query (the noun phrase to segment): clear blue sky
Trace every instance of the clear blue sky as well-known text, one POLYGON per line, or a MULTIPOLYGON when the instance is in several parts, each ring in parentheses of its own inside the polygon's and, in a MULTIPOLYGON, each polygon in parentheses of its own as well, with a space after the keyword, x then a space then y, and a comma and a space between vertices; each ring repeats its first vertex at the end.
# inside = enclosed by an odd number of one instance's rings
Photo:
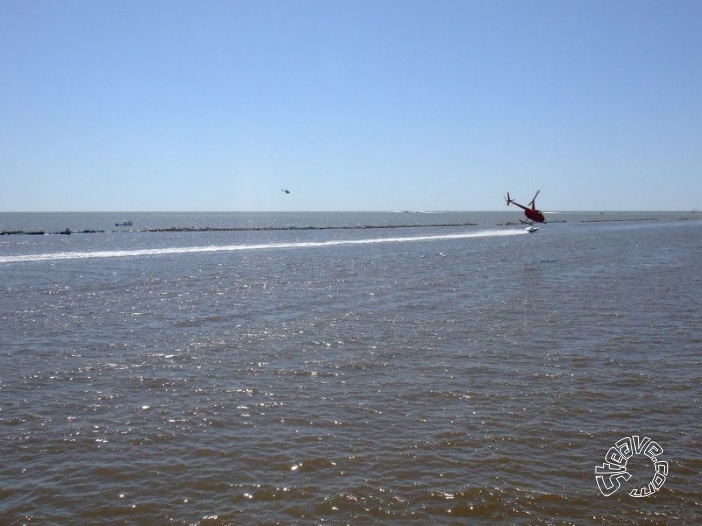
POLYGON ((546 210, 702 210, 702 1, 508 0, 327 0, 192 0, 1 0, 0 5, 0 211, 169 210, 215 211, 284 210, 502 210, 505 190, 525 202, 540 188, 539 205, 546 210))

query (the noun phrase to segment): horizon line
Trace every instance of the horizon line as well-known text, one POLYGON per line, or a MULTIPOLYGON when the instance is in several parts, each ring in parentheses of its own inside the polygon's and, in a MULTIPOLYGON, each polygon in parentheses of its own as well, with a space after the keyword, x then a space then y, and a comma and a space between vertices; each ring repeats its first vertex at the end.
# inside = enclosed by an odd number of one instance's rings
MULTIPOLYGON (((487 210, 196 210, 174 209, 172 210, 0 210, 0 214, 75 214, 79 213, 96 214, 145 214, 168 213, 217 214, 233 214, 237 213, 252 214, 277 214, 300 213, 304 214, 333 213, 392 213, 423 214, 472 213, 502 213, 519 215, 520 211, 495 209, 487 210)), ((576 210, 543 210, 548 214, 562 214, 591 213, 595 214, 614 213, 681 213, 694 214, 701 213, 702 209, 614 209, 610 210, 586 209, 576 210)))

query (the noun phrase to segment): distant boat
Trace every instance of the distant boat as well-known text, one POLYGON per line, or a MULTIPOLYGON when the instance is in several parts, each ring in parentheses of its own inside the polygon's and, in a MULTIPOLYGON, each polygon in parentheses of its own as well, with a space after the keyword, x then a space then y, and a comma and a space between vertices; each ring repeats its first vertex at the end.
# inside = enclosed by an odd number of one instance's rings
POLYGON ((539 228, 531 226, 528 227, 524 230, 528 233, 534 233, 538 231, 539 229, 539 228))
POLYGON ((133 224, 131 220, 123 220, 123 221, 115 223, 115 226, 133 226, 133 224))

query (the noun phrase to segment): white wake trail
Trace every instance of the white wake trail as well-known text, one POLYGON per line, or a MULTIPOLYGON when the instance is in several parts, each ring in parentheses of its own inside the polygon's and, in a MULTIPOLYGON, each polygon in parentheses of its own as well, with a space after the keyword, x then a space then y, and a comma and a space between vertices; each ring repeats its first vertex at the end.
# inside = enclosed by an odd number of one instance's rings
POLYGON ((476 232, 439 235, 379 238, 348 240, 337 240, 317 242, 299 242, 256 244, 202 246, 148 249, 62 252, 41 254, 0 256, 0 263, 38 262, 83 259, 137 257, 222 252, 247 251, 277 249, 294 249, 352 245, 362 245, 386 243, 403 243, 476 238, 520 235, 526 232, 521 230, 491 230, 476 232))

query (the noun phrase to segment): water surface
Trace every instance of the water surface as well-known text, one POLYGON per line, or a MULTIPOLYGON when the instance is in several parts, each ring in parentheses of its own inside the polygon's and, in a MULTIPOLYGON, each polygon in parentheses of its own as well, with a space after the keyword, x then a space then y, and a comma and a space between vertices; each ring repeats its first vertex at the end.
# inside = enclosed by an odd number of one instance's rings
POLYGON ((702 380, 702 224, 687 214, 569 215, 531 235, 516 226, 498 226, 517 215, 456 213, 449 217, 421 214, 242 215, 236 214, 132 215, 134 229, 116 229, 114 214, 2 215, 1 229, 105 229, 105 233, 0 237, 0 515, 7 523, 182 524, 445 524, 478 523, 549 524, 698 524, 700 497, 700 387, 702 380), (648 436, 662 445, 670 473, 660 491, 648 498, 631 498, 626 492, 649 482, 654 470, 643 460, 632 461, 632 479, 610 498, 599 493, 594 471, 617 440, 632 435, 648 436), (243 226, 256 227, 246 231, 144 233, 141 229, 157 226, 243 226), (355 226, 396 227, 304 230, 258 230, 270 226, 355 226))

